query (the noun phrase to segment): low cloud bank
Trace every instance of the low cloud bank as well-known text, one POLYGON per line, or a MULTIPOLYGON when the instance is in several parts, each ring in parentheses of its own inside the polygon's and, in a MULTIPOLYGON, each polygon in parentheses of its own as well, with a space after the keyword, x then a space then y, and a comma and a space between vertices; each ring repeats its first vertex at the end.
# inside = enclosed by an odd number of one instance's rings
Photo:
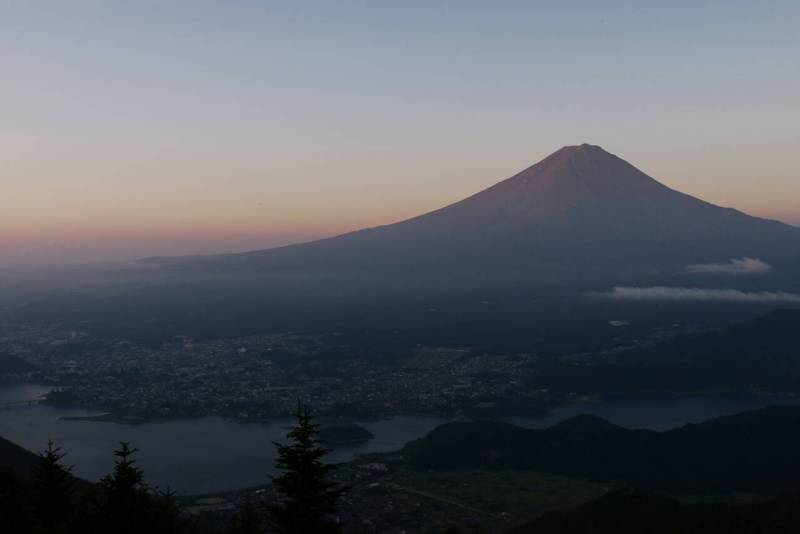
POLYGON ((748 292, 732 289, 713 289, 695 288, 655 286, 651 287, 615 287, 609 292, 595 292, 591 295, 608 299, 621 300, 653 301, 657 300, 680 301, 710 301, 795 303, 800 304, 800 295, 781 291, 777 292, 764 291, 760 292, 748 292))
POLYGON ((715 275, 717 274, 732 275, 747 275, 764 274, 771 271, 772 267, 767 263, 759 259, 746 257, 739 259, 732 259, 727 263, 696 264, 687 266, 685 273, 692 274, 715 275))

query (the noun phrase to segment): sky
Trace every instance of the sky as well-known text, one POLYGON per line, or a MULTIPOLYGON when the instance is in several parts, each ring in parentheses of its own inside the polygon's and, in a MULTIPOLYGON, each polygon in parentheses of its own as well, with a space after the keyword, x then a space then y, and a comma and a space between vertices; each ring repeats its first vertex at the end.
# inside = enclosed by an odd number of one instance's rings
POLYGON ((557 1, 385 1, 273 2, 266 0, 0 1, 0 263, 128 260, 150 255, 223 252, 268 247, 401 220, 463 198, 521 170, 566 144, 599 144, 669 186, 722 205, 800 225, 800 1, 557 1))

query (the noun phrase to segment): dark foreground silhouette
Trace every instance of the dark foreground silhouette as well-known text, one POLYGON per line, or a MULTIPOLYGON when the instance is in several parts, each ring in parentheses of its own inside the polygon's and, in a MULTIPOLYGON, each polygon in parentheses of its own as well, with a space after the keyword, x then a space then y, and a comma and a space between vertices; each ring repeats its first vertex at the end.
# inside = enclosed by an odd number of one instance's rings
MULTIPOLYGON (((0 440, 0 483, 0 532, 7 534, 49 533, 54 534, 175 534, 212 532, 198 525, 185 513, 174 493, 150 487, 145 481, 144 472, 136 464, 134 457, 137 451, 124 441, 114 453, 116 461, 112 472, 94 485, 73 477, 60 449, 51 443, 38 457, 4 440, 0 440)), ((335 520, 336 502, 341 491, 328 477, 332 466, 323 462, 323 458, 329 451, 318 444, 319 425, 315 423, 308 407, 298 406, 296 426, 288 433, 288 443, 274 443, 279 452, 276 464, 282 474, 273 478, 274 498, 257 506, 247 500, 225 530, 226 534, 255 534, 265 532, 277 534, 337 534, 342 530, 335 520)))

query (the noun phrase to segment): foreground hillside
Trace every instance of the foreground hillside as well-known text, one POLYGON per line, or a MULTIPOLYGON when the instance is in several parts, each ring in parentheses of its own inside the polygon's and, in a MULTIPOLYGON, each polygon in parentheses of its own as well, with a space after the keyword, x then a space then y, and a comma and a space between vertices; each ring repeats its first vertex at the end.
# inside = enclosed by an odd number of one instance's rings
POLYGON ((29 476, 32 468, 38 462, 39 456, 1 437, 0 438, 0 468, 11 470, 22 476, 29 476))
POLYGON ((775 407, 710 420, 700 424, 692 424, 665 432, 625 429, 594 416, 579 416, 544 430, 525 429, 503 422, 468 422, 444 424, 424 438, 408 444, 403 451, 409 465, 417 469, 520 469, 602 480, 619 480, 636 486, 684 491, 733 490, 775 493, 800 490, 800 407, 775 407))

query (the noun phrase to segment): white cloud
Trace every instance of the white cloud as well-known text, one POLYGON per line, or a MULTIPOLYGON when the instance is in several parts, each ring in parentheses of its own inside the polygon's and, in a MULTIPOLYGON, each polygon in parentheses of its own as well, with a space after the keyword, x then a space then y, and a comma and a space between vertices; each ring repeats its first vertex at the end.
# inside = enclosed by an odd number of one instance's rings
POLYGON ((726 263, 695 264, 687 266, 685 273, 693 274, 716 275, 714 274, 735 275, 746 275, 763 274, 768 272, 772 269, 771 265, 759 259, 745 257, 740 259, 732 259, 726 263))
POLYGON ((732 289, 714 289, 655 286, 651 287, 615 287, 609 292, 595 292, 591 295, 616 300, 627 300, 650 301, 658 300, 679 301, 713 301, 746 302, 800 303, 800 294, 790 293, 781 291, 777 292, 766 291, 758 292, 748 292, 732 289))

